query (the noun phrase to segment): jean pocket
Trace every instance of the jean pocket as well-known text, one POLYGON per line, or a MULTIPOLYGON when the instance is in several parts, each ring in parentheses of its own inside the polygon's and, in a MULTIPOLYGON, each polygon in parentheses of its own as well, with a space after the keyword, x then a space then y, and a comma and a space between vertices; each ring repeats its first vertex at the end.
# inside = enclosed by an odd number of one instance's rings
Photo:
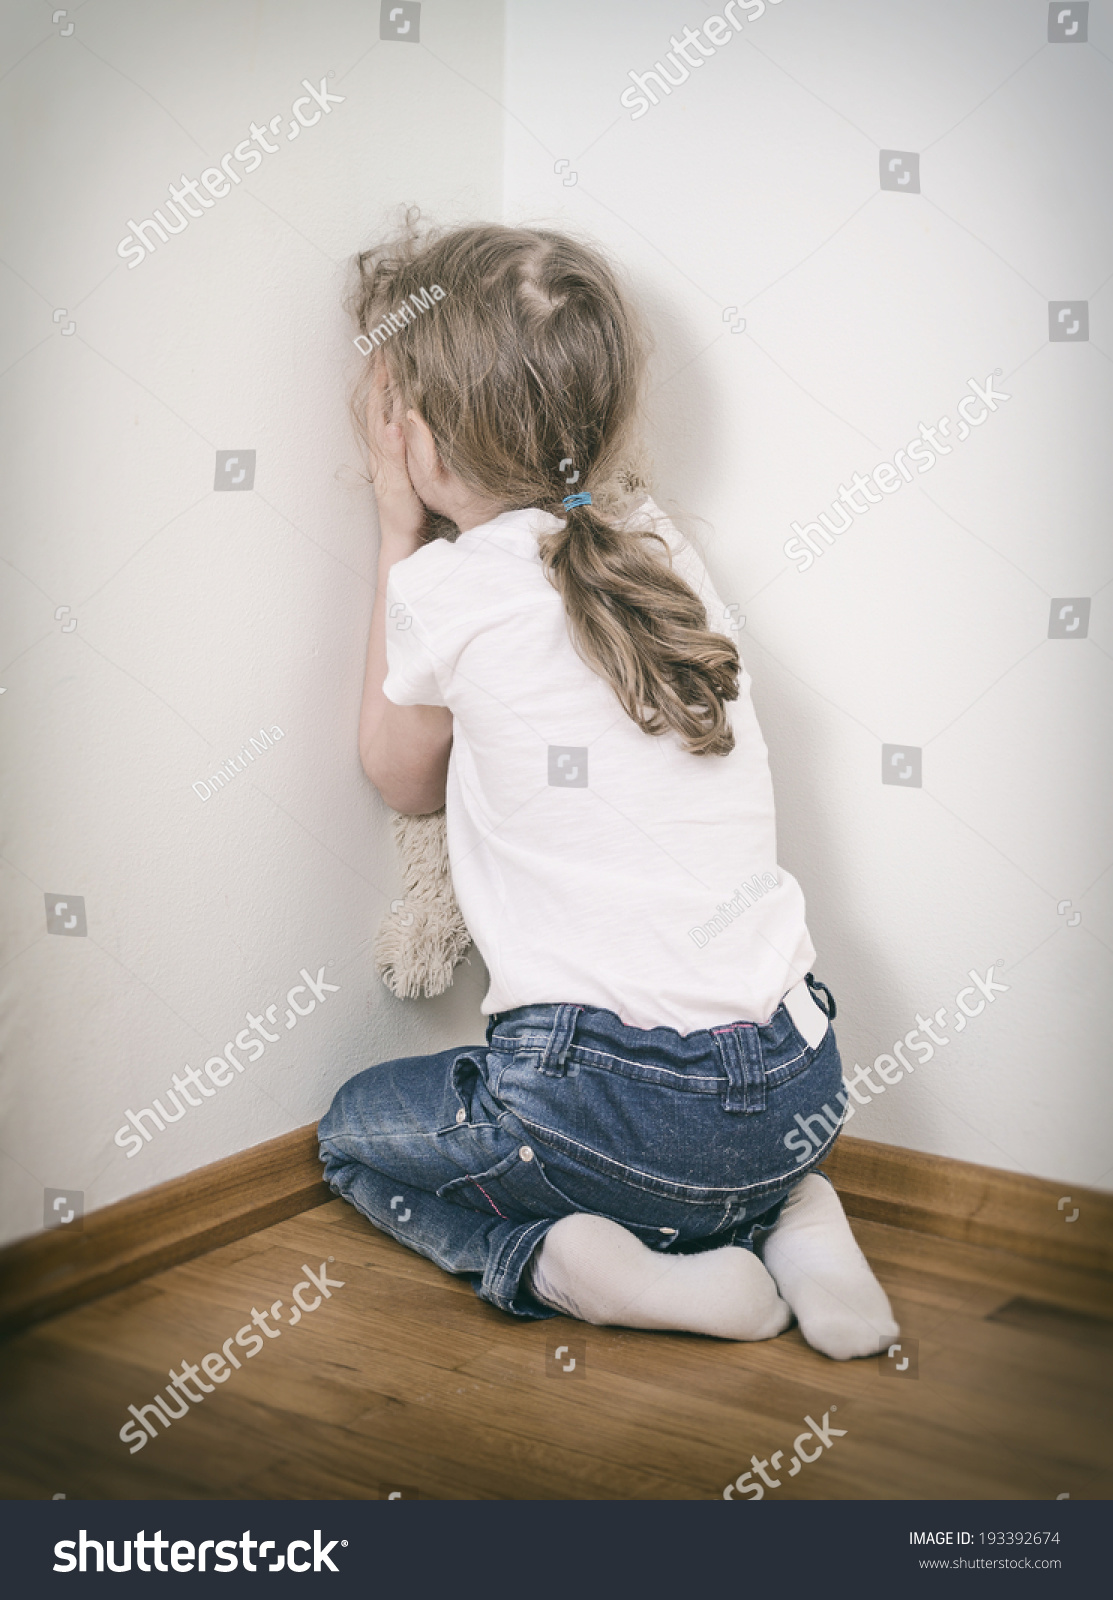
POLYGON ((558 1164, 548 1151, 543 1152, 540 1160, 535 1146, 535 1162, 549 1192, 557 1197, 562 1215, 577 1212, 599 1216, 620 1226, 656 1251, 668 1249, 684 1237, 698 1235, 711 1224, 703 1213, 710 1208, 699 1207, 701 1222, 696 1224, 696 1207, 678 1203, 673 1199, 622 1183, 575 1162, 569 1164, 562 1158, 558 1164))
POLYGON ((495 1163, 451 1180, 436 1190, 438 1197, 481 1211, 487 1211, 513 1221, 564 1216, 578 1208, 548 1181, 532 1146, 524 1140, 495 1163))
POLYGON ((460 1052, 453 1062, 450 1073, 453 1098, 448 1102, 454 1118, 450 1127, 467 1123, 471 1127, 496 1125, 503 1108, 487 1079, 492 1065, 491 1054, 479 1048, 460 1052))
MULTIPOLYGON (((656 1250, 666 1249, 681 1237, 677 1227, 620 1214, 601 1204, 579 1202, 554 1182, 535 1146, 524 1140, 503 1158, 482 1170, 453 1179, 436 1191, 439 1197, 516 1222, 545 1218, 558 1218, 579 1212, 602 1216, 622 1227, 656 1250)), ((592 1196, 593 1201, 604 1197, 592 1196)))

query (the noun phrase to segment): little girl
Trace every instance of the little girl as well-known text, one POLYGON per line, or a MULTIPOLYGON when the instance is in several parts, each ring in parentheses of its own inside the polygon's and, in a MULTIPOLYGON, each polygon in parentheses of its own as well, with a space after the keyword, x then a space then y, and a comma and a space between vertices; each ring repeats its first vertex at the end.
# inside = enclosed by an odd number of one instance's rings
POLYGON ((363 768, 390 807, 419 815, 445 806, 452 879, 463 916, 489 972, 486 1043, 373 1065, 342 1086, 318 1129, 326 1180, 378 1228, 474 1284, 478 1296, 523 1319, 567 1314, 590 1323, 696 1332, 734 1340, 768 1340, 796 1321, 811 1345, 836 1360, 875 1354, 900 1331, 828 1181, 815 1170, 838 1133, 822 1116, 843 1084, 831 992, 814 978, 802 890, 777 861, 768 758, 726 612, 698 556, 645 493, 630 454, 646 343, 611 268, 594 250, 554 232, 485 226, 421 235, 411 219, 401 239, 361 255, 353 310, 370 358, 356 413, 365 405, 382 539, 359 734, 363 768))

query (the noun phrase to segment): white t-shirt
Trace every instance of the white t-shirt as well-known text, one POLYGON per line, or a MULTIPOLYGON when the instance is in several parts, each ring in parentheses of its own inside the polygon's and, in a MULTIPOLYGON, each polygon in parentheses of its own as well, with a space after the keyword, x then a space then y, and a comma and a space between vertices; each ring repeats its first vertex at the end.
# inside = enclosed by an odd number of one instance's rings
MULTIPOLYGON (((482 1009, 486 1015, 531 1003, 574 1002, 607 1009, 635 1028, 668 1025, 683 1034, 740 1020, 764 1023, 814 960, 801 888, 776 862, 774 801, 767 752, 751 701, 749 675, 742 669, 738 700, 727 704, 736 742, 729 756, 690 754, 676 733, 649 736, 627 716, 608 682, 585 664, 571 644, 563 604, 540 562, 536 539, 562 525, 551 514, 531 509, 506 512, 456 538, 432 542, 391 568, 387 592, 385 695, 395 703, 447 706, 455 719, 446 795, 448 849, 457 901, 491 978, 482 1009)), ((726 634, 728 619, 698 555, 651 500, 636 515, 650 515, 674 552, 674 567, 704 601, 710 627, 726 634)))

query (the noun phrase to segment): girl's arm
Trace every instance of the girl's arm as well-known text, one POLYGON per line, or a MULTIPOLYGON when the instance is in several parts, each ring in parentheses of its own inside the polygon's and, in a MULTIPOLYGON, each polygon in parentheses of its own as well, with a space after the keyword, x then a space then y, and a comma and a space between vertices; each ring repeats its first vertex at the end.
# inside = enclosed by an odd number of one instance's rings
POLYGON ((407 471, 405 442, 401 428, 383 420, 383 393, 377 385, 368 406, 368 424, 375 469, 373 480, 379 514, 381 536, 377 588, 372 615, 359 728, 360 757, 365 772, 390 808, 405 814, 424 814, 440 808, 445 802, 447 768, 452 742, 452 714, 445 706, 398 706, 382 693, 387 671, 385 635, 387 578, 394 563, 411 555, 424 543, 425 508, 414 491, 407 471))

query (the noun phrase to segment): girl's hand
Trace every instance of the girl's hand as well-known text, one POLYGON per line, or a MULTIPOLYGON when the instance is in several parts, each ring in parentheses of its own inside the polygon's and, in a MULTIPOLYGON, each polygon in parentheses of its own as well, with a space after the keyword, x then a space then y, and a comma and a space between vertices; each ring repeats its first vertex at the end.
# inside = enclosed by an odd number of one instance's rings
POLYGON ((372 469, 372 479, 384 548, 404 547, 407 555, 425 542, 427 515, 426 508, 415 492, 408 469, 405 437, 400 426, 391 420, 395 402, 386 389, 381 365, 368 401, 367 426, 372 469))
POLYGON ((444 806, 453 725, 451 711, 441 706, 398 706, 384 695, 382 687, 387 674, 386 631, 386 594, 391 567, 414 553, 426 540, 426 506, 415 492, 408 467, 405 435, 393 419, 397 406, 386 387, 380 363, 368 404, 367 427, 381 535, 378 563, 378 583, 372 612, 359 731, 359 750, 365 771, 388 805, 402 812, 424 814, 444 806))

